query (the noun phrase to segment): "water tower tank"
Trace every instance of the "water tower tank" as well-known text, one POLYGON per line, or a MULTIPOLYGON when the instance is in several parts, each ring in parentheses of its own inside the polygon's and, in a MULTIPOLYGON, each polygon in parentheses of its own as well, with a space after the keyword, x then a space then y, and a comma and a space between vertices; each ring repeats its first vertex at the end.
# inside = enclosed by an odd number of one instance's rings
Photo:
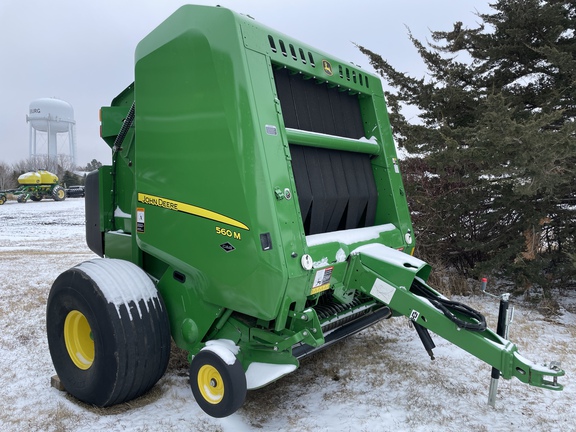
POLYGON ((57 132, 67 132, 69 128, 69 124, 74 122, 74 114, 72 106, 67 102, 54 98, 39 98, 30 103, 28 119, 34 129, 45 132, 51 130, 57 132))
POLYGON ((74 126, 75 124, 73 108, 68 102, 54 98, 40 98, 31 102, 29 106, 29 113, 26 118, 30 125, 30 157, 38 156, 37 149, 37 132, 46 133, 47 148, 47 154, 49 158, 56 159, 58 152, 58 134, 66 133, 68 140, 70 156, 73 162, 75 161, 75 135, 74 126))

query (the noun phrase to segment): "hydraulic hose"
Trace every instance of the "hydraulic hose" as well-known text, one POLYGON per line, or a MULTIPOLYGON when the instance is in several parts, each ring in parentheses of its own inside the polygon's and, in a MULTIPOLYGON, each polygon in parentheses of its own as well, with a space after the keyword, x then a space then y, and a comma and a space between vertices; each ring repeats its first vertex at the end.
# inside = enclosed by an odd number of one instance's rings
POLYGON ((135 112, 135 102, 133 102, 119 132, 114 142, 113 149, 114 153, 120 150, 122 144, 134 120, 135 112))
MULTIPOLYGON (((127 115, 123 122, 122 126, 114 142, 112 149, 113 152, 112 157, 112 167, 111 171, 112 175, 112 195, 111 197, 112 209, 115 209, 116 205, 116 173, 118 153, 121 149, 122 144, 128 132, 134 121, 135 113, 135 100, 131 106, 127 115)), ((115 219, 113 215, 114 210, 112 210, 112 216, 110 222, 114 230, 115 228, 115 219)))
POLYGON ((449 319, 455 323, 460 328, 480 332, 484 331, 487 327, 485 318, 481 313, 466 305, 458 302, 439 297, 432 292, 422 283, 419 280, 415 279, 410 290, 415 294, 427 299, 449 319), (478 322, 466 321, 461 319, 452 312, 456 312, 466 317, 472 318, 478 322))

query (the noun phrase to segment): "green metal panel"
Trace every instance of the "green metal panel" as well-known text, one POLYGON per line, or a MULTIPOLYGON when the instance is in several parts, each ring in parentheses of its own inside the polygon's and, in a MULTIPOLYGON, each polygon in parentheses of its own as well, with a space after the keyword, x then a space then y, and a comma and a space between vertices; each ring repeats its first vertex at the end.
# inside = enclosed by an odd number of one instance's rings
POLYGON ((263 25, 243 16, 238 16, 238 21, 241 26, 244 43, 247 48, 266 55, 272 63, 284 66, 291 69, 300 71, 310 76, 354 92, 371 94, 383 96, 383 92, 379 77, 334 56, 263 25))
POLYGON ((287 138, 290 143, 332 149, 377 155, 381 150, 376 142, 363 141, 340 137, 330 136, 302 131, 303 130, 287 129, 287 138))
POLYGON ((113 178, 111 166, 104 165, 99 168, 99 174, 98 178, 99 182, 99 192, 100 214, 100 226, 102 231, 105 232, 113 229, 113 218, 112 197, 113 191, 112 180, 113 178))
POLYGON ((168 266, 158 284, 161 288, 166 307, 169 313, 172 336, 178 346, 191 352, 195 353, 203 337, 208 331, 212 325, 224 312, 224 308, 208 303, 199 298, 196 294, 208 282, 202 272, 188 273, 183 280, 175 278, 174 268, 168 266))
MULTIPOLYGON (((138 203, 145 216, 145 227, 137 233, 139 247, 145 252, 160 258, 185 273, 200 272, 209 282, 196 290, 206 301, 266 320, 275 319, 285 291, 288 277, 277 217, 277 205, 269 177, 268 164, 276 161, 267 160, 260 133, 255 100, 251 88, 241 36, 234 14, 224 9, 183 7, 139 44, 136 53, 136 74, 135 97, 137 104, 135 125, 138 130, 138 143, 135 156, 138 203), (262 250, 260 235, 270 233, 272 249, 262 250), (182 206, 179 211, 169 206, 175 203, 182 206)), ((284 162, 282 171, 288 171, 284 162)))
POLYGON ((132 237, 129 233, 127 234, 116 231, 109 231, 105 233, 104 245, 106 245, 105 254, 108 258, 114 258, 123 259, 129 261, 133 261, 133 252, 132 237))

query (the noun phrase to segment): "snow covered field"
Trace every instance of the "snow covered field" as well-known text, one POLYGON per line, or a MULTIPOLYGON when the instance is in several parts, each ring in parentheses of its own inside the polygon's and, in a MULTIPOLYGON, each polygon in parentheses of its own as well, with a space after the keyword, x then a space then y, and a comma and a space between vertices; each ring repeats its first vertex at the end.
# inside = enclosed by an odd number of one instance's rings
MULTIPOLYGON (((45 201, 22 204, 11 201, 0 207, 0 405, 0 431, 226 431, 462 431, 575 431, 576 391, 573 384, 576 361, 576 349, 573 344, 576 334, 576 306, 566 298, 560 299, 562 315, 545 318, 539 312, 517 305, 515 318, 509 338, 518 344, 521 354, 538 363, 559 359, 567 375, 560 380, 566 387, 562 393, 528 387, 517 380, 501 381, 495 410, 486 405, 491 368, 434 335, 436 360, 432 363, 405 319, 395 319, 379 324, 303 361, 296 372, 262 389, 249 392, 245 406, 228 419, 213 419, 204 414, 195 403, 188 385, 183 355, 175 352, 167 373, 150 393, 130 403, 106 409, 96 409, 80 403, 50 386, 50 378, 54 373, 45 336, 45 304, 52 282, 63 270, 95 256, 84 243, 84 199, 68 199, 62 202, 45 201)), ((470 297, 462 300, 486 314, 490 327, 496 328, 497 303, 486 297, 470 297)))

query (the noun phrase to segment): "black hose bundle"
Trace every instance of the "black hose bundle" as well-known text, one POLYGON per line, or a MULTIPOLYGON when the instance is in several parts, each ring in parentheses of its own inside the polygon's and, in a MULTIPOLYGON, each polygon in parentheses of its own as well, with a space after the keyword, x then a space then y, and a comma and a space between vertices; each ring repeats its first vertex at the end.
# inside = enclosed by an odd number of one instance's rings
POLYGON ((121 129, 115 140, 113 147, 113 151, 118 152, 134 120, 135 114, 135 102, 133 102, 126 117, 123 122, 121 129))
MULTIPOLYGON (((135 115, 135 100, 131 106, 128 113, 114 142, 112 149, 112 167, 111 171, 112 175, 112 190, 114 191, 112 194, 112 204, 111 208, 114 209, 116 208, 116 167, 118 154, 121 149, 122 144, 128 132, 134 121, 135 115)), ((111 225, 115 230, 115 218, 112 216, 110 220, 111 225)))
POLYGON ((462 303, 446 299, 438 296, 433 293, 423 284, 419 280, 415 279, 410 290, 415 294, 427 299, 449 319, 455 323, 460 328, 480 332, 486 330, 487 326, 485 317, 481 313, 462 303), (477 322, 466 321, 457 317, 453 312, 461 313, 459 314, 476 320, 477 322))

